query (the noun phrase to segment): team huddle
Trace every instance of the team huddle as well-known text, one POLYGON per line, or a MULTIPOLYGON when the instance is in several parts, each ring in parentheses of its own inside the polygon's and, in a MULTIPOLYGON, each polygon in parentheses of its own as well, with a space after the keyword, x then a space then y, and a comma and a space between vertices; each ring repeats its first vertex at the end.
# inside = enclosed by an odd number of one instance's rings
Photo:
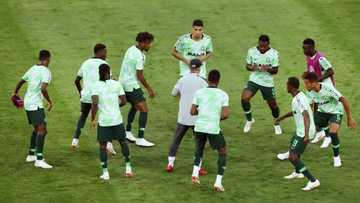
MULTIPOLYGON (((356 123, 351 114, 349 101, 335 88, 334 70, 331 64, 322 53, 316 50, 314 40, 308 38, 303 41, 303 48, 307 63, 307 68, 301 77, 307 92, 300 92, 300 80, 296 77, 289 77, 286 84, 288 93, 292 96, 291 111, 281 116, 276 100, 276 93, 274 85, 274 77, 279 71, 279 53, 270 46, 270 38, 266 35, 260 35, 257 46, 249 49, 246 58, 246 70, 251 72, 248 82, 241 95, 241 103, 245 118, 243 130, 245 134, 250 132, 255 123, 250 102, 252 97, 260 90, 263 98, 267 103, 274 119, 274 133, 278 135, 282 134, 281 121, 289 117, 294 117, 295 129, 290 141, 288 151, 277 155, 280 160, 289 160, 294 167, 294 172, 283 178, 288 179, 308 178, 308 182, 302 190, 308 191, 320 186, 320 181, 312 175, 300 158, 308 144, 324 140, 320 148, 327 148, 330 144, 333 151, 333 167, 340 167, 342 163, 340 157, 340 142, 338 134, 344 112, 347 119, 347 127, 356 129, 356 123)), ((106 61, 107 51, 105 44, 96 44, 94 48, 94 56, 83 62, 76 76, 74 83, 80 95, 80 107, 81 111, 70 146, 76 151, 79 147, 81 132, 90 113, 91 127, 97 129, 97 139, 99 143, 100 159, 102 170, 101 180, 110 180, 108 168, 108 154, 117 154, 113 147, 113 142, 118 140, 125 163, 125 177, 134 177, 130 159, 129 142, 141 147, 154 147, 155 143, 150 142, 145 134, 149 111, 142 87, 145 88, 150 98, 156 97, 156 92, 145 78, 144 73, 146 54, 151 48, 154 37, 150 32, 140 32, 136 37, 136 44, 127 49, 123 57, 118 79, 114 79, 109 65, 106 61), (131 105, 125 122, 120 109, 126 104, 131 105), (138 111, 138 129, 136 136, 132 126, 138 111)), ((172 56, 179 61, 179 77, 170 95, 179 98, 179 106, 178 117, 174 135, 169 148, 166 171, 170 173, 174 172, 176 155, 181 142, 189 128, 193 131, 195 143, 194 162, 191 180, 193 185, 200 185, 200 176, 207 175, 206 169, 202 167, 204 150, 207 140, 213 149, 218 151, 218 169, 214 185, 215 192, 225 192, 222 181, 226 166, 226 147, 225 134, 219 123, 229 117, 229 95, 219 88, 221 73, 215 69, 207 71, 206 63, 213 53, 212 38, 204 33, 204 25, 202 20, 193 20, 191 33, 180 36, 171 51, 172 56)), ((43 151, 47 128, 44 107, 50 111, 53 105, 47 89, 51 81, 51 73, 49 67, 51 55, 46 49, 39 52, 39 62, 28 70, 17 84, 11 99, 17 107, 24 107, 29 122, 33 127, 30 139, 30 144, 26 162, 34 162, 35 167, 49 169, 53 167, 44 160, 43 151), (28 85, 23 104, 18 92, 26 82, 28 85), (44 106, 43 99, 48 103, 44 106)))

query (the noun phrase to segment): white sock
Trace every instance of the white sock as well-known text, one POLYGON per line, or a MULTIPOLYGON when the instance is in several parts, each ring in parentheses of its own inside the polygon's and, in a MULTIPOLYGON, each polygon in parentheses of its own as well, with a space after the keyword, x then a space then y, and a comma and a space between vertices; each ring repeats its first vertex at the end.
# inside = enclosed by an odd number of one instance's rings
POLYGON ((220 175, 217 175, 216 178, 215 185, 222 185, 222 177, 224 176, 220 175))
POLYGON ((131 164, 130 163, 126 163, 126 173, 131 173, 132 171, 131 164))
POLYGON ((199 173, 200 167, 195 165, 194 164, 192 176, 194 177, 198 177, 199 175, 199 173))
POLYGON ((168 165, 174 166, 175 158, 176 157, 173 157, 169 156, 168 159, 168 165))
POLYGON ((107 148, 113 148, 112 142, 107 142, 107 148))
POLYGON ((108 169, 107 168, 103 168, 103 173, 105 173, 103 174, 108 173, 108 169))
POLYGON ((77 145, 79 141, 79 139, 75 138, 73 138, 72 144, 75 145, 77 145))
POLYGON ((199 165, 199 169, 201 169, 202 165, 202 160, 201 158, 199 165))

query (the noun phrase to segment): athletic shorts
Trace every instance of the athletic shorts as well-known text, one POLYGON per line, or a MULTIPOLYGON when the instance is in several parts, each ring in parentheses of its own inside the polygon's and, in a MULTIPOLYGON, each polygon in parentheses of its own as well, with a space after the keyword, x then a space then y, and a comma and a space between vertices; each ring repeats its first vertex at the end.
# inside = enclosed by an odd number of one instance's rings
POLYGON ((89 113, 91 109, 92 104, 90 103, 85 103, 81 102, 81 112, 86 114, 90 114, 89 113))
POLYGON ((138 103, 142 102, 146 100, 144 96, 144 94, 141 88, 137 88, 139 89, 133 89, 133 91, 129 92, 125 91, 126 98, 127 102, 132 103, 130 104, 134 105, 138 103))
POLYGON ((304 153, 306 146, 306 144, 304 142, 304 137, 301 137, 297 136, 296 132, 295 132, 292 137, 291 139, 289 148, 290 150, 291 151, 297 154, 301 154, 304 153))
POLYGON ((29 124, 34 125, 46 124, 46 118, 45 113, 43 108, 40 108, 37 110, 30 111, 26 110, 26 114, 28 119, 29 124))
POLYGON ((275 88, 273 87, 267 87, 259 85, 251 81, 248 81, 247 85, 245 89, 250 91, 255 95, 259 89, 261 91, 263 99, 267 101, 271 100, 275 100, 276 99, 275 88))
POLYGON ((110 141, 115 140, 125 141, 126 136, 125 129, 123 124, 119 124, 121 125, 111 126, 107 126, 105 127, 98 125, 97 130, 97 138, 98 142, 106 142, 110 141))
POLYGON ((219 134, 211 134, 199 132, 195 132, 195 135, 196 143, 199 145, 206 143, 207 140, 209 140, 209 143, 212 149, 218 149, 222 148, 226 146, 226 142, 223 135, 221 131, 220 132, 219 134))
POLYGON ((336 123, 340 125, 341 125, 343 115, 341 114, 333 114, 321 112, 316 111, 314 114, 314 121, 318 132, 319 131, 325 128, 326 128, 332 123, 336 123))

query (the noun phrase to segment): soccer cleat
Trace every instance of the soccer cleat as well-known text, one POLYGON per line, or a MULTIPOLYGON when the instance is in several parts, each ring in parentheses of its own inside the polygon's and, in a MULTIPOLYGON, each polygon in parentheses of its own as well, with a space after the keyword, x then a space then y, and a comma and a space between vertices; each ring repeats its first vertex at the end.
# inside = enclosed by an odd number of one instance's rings
POLYGON ((341 159, 340 156, 335 156, 337 157, 333 157, 333 158, 334 164, 333 162, 334 167, 341 167, 342 165, 341 159))
POLYGON ((199 177, 193 176, 192 177, 192 184, 196 186, 200 185, 200 182, 199 177))
POLYGON ((301 189, 304 191, 309 191, 314 189, 320 186, 320 182, 321 181, 317 180, 313 182, 309 181, 305 187, 301 189))
POLYGON ((206 176, 208 173, 206 169, 202 167, 201 167, 199 171, 199 176, 206 176))
POLYGON ((79 139, 75 138, 73 138, 71 146, 73 150, 74 148, 74 150, 78 148, 79 148, 79 139))
POLYGON ((295 171, 293 172, 289 175, 288 176, 284 176, 284 179, 299 179, 304 178, 304 175, 301 173, 296 173, 295 171))
POLYGON ((244 133, 248 133, 251 129, 252 124, 255 122, 255 119, 250 120, 252 121, 246 121, 243 131, 244 133))
POLYGON ((109 180, 110 178, 109 173, 107 172, 103 172, 103 173, 100 177, 100 179, 105 180, 109 180))
POLYGON ((139 138, 137 139, 136 140, 136 145, 143 147, 151 147, 155 145, 155 144, 148 141, 144 138, 139 138))
POLYGON ((125 176, 129 178, 135 177, 134 176, 134 175, 132 171, 131 165, 129 164, 127 164, 126 167, 125 176))
POLYGON ((126 139, 130 142, 132 143, 136 142, 136 138, 134 137, 131 131, 126 131, 126 139))
POLYGON ((26 162, 32 162, 36 161, 36 156, 34 155, 27 155, 26 160, 26 162))
POLYGON ((288 151, 284 153, 281 153, 277 154, 277 158, 280 160, 287 160, 289 157, 289 151, 288 151))
POLYGON ((280 125, 274 125, 275 134, 278 135, 282 134, 282 130, 280 125))
POLYGON ((319 131, 321 132, 317 132, 314 139, 310 142, 312 143, 316 143, 323 139, 324 139, 325 135, 325 132, 323 131, 319 131))
POLYGON ((174 170, 174 166, 169 164, 168 164, 166 168, 166 171, 170 173, 172 173, 174 170))
POLYGON ((49 169, 53 168, 53 166, 49 165, 50 164, 46 163, 44 159, 40 160, 36 160, 34 164, 34 166, 38 168, 49 169))
POLYGON ((109 154, 116 155, 116 151, 114 150, 113 145, 111 142, 107 142, 107 144, 106 149, 109 154))
POLYGON ((214 188, 215 192, 225 192, 225 188, 221 185, 214 185, 214 188))
POLYGON ((321 146, 319 147, 323 149, 328 148, 331 143, 331 137, 325 137, 323 142, 321 146))

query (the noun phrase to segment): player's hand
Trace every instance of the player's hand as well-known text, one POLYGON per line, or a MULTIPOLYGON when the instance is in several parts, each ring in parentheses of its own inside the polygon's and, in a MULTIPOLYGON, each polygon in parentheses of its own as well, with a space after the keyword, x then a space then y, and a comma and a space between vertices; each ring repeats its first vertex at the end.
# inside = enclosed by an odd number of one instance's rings
POLYGON ((310 141, 308 137, 306 136, 305 135, 303 142, 305 144, 311 143, 310 142, 310 141))
POLYGON ((97 121, 96 120, 92 120, 91 123, 91 129, 95 129, 97 124, 97 121))
POLYGON ((251 67, 253 71, 258 71, 259 70, 259 66, 256 64, 252 64, 251 67))
POLYGON ((261 65, 260 68, 261 71, 264 72, 268 72, 270 70, 270 66, 266 65, 261 65))
POLYGON ((357 123, 355 121, 351 116, 348 120, 348 127, 351 129, 355 129, 357 127, 357 123))
POLYGON ((46 106, 48 111, 52 111, 51 110, 53 106, 52 102, 50 102, 52 101, 48 102, 46 106))
POLYGON ((151 87, 148 91, 150 98, 154 98, 156 95, 156 93, 151 87))

